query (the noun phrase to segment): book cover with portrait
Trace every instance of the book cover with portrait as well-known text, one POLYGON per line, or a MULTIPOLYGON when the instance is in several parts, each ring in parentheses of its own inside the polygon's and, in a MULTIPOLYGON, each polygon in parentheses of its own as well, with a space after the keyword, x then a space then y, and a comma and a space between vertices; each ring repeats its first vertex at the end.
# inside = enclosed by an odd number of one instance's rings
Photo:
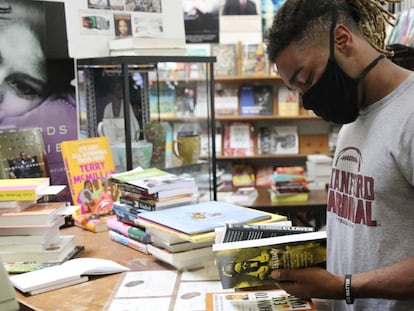
POLYGON ((0 133, 0 179, 26 178, 49 177, 49 172, 46 160, 46 152, 41 129, 36 129, 34 130, 25 130, 10 132, 6 132, 0 133))
MULTIPOLYGON (((1 71, 6 68, 0 82, 4 87, 2 104, 0 108, 0 127, 3 132, 27 129, 39 129, 42 133, 46 154, 46 161, 52 185, 66 185, 67 181, 59 146, 60 142, 64 140, 76 139, 78 132, 75 88, 71 83, 75 78, 74 65, 74 60, 68 57, 68 42, 66 32, 65 10, 64 3, 45 1, 35 1, 13 0, 8 2, 9 9, 1 10, 0 15, 0 52, 2 56, 1 71)), ((65 189, 55 198, 59 200, 70 200, 69 190, 65 189)))
POLYGON ((75 205, 80 205, 80 208, 72 215, 74 219, 75 225, 93 231, 95 227, 87 223, 96 223, 100 219, 106 219, 111 216, 113 203, 119 198, 120 192, 119 188, 114 184, 110 180, 111 175, 115 173, 115 168, 107 137, 97 137, 75 140, 61 142, 61 149, 73 203, 75 205))

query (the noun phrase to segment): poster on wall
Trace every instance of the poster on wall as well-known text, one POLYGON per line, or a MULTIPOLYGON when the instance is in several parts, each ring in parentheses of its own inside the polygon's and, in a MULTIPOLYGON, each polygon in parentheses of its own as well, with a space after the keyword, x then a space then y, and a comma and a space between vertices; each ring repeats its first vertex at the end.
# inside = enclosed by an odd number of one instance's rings
POLYGON ((261 15, 261 0, 220 0, 220 43, 235 43, 243 38, 243 43, 256 43, 262 41, 261 15))
POLYGON ((279 9, 286 1, 287 0, 262 0, 261 7, 262 25, 262 29, 263 41, 267 40, 268 35, 267 34, 269 29, 272 25, 273 19, 275 15, 279 9))
MULTIPOLYGON (((0 69, 4 73, 0 80, 1 91, 0 102, 0 131, 12 131, 37 128, 41 129, 46 150, 46 159, 52 184, 67 184, 66 176, 60 151, 60 141, 76 139, 78 134, 75 89, 73 85, 74 73, 74 61, 68 57, 64 6, 63 2, 43 1, 15 0, 11 1, 2 1, 2 9, 0 13, 0 54, 2 58, 0 69)), ((61 193, 62 199, 70 198, 67 193, 61 193)))
POLYGON ((182 1, 183 0, 78 0, 76 1, 66 1, 65 3, 69 44, 69 55, 74 58, 80 58, 103 57, 109 56, 109 42, 119 38, 134 38, 137 42, 139 38, 144 38, 147 42, 149 37, 155 40, 149 42, 156 42, 164 39, 173 40, 180 43, 185 44, 185 36, 182 1))
POLYGON ((186 43, 219 43, 219 12, 220 4, 219 0, 212 0, 208 1, 200 0, 182 0, 184 12, 184 19, 186 43))

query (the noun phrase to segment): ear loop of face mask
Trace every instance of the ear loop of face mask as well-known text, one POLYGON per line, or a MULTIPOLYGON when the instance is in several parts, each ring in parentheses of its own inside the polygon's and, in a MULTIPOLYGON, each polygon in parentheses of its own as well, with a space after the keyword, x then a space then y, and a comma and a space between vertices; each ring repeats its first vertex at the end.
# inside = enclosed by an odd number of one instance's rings
MULTIPOLYGON (((337 22, 338 16, 338 11, 334 8, 332 15, 332 20, 330 32, 330 52, 329 59, 333 61, 335 61, 334 50, 334 33, 337 22)), ((358 83, 361 79, 365 77, 372 68, 376 66, 379 61, 385 57, 385 55, 381 54, 369 64, 365 67, 357 78, 354 80, 358 83)))

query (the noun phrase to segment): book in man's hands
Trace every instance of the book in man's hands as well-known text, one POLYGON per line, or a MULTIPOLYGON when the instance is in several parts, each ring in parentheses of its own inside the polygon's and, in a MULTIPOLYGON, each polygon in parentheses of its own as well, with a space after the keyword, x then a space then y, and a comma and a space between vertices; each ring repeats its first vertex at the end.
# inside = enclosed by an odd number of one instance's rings
POLYGON ((311 232, 315 231, 313 227, 301 226, 272 226, 264 224, 265 225, 256 225, 234 224, 226 224, 224 230, 223 239, 223 243, 240 241, 247 240, 252 240, 272 237, 285 235, 302 233, 311 232))
POLYGON ((223 288, 239 288, 274 285, 274 280, 270 278, 271 271, 275 269, 289 269, 302 268, 314 266, 325 266, 326 260, 326 231, 317 231, 279 236, 259 239, 213 244, 213 251, 220 276, 223 288))
POLYGON ((10 280, 13 286, 19 290, 30 295, 36 294, 64 287, 89 280, 88 279, 87 275, 104 275, 128 271, 128 268, 110 260, 94 258, 77 258, 65 262, 62 264, 49 267, 22 274, 10 276, 10 280))

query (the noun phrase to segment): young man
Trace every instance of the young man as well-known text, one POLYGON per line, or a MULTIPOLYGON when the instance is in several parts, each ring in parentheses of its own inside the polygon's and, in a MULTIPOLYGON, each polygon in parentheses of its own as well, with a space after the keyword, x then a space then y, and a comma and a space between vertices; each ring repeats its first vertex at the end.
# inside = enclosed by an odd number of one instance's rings
POLYGON ((388 17, 382 6, 388 1, 364 0, 288 0, 276 15, 269 36, 268 57, 276 66, 281 77, 287 86, 301 93, 304 107, 313 111, 327 121, 343 124, 338 139, 329 188, 327 210, 328 256, 327 269, 313 268, 298 270, 273 270, 272 276, 277 284, 292 294, 298 296, 330 299, 334 310, 414 310, 414 211, 414 76, 412 72, 398 66, 386 58, 391 53, 384 49, 385 22, 388 17))

